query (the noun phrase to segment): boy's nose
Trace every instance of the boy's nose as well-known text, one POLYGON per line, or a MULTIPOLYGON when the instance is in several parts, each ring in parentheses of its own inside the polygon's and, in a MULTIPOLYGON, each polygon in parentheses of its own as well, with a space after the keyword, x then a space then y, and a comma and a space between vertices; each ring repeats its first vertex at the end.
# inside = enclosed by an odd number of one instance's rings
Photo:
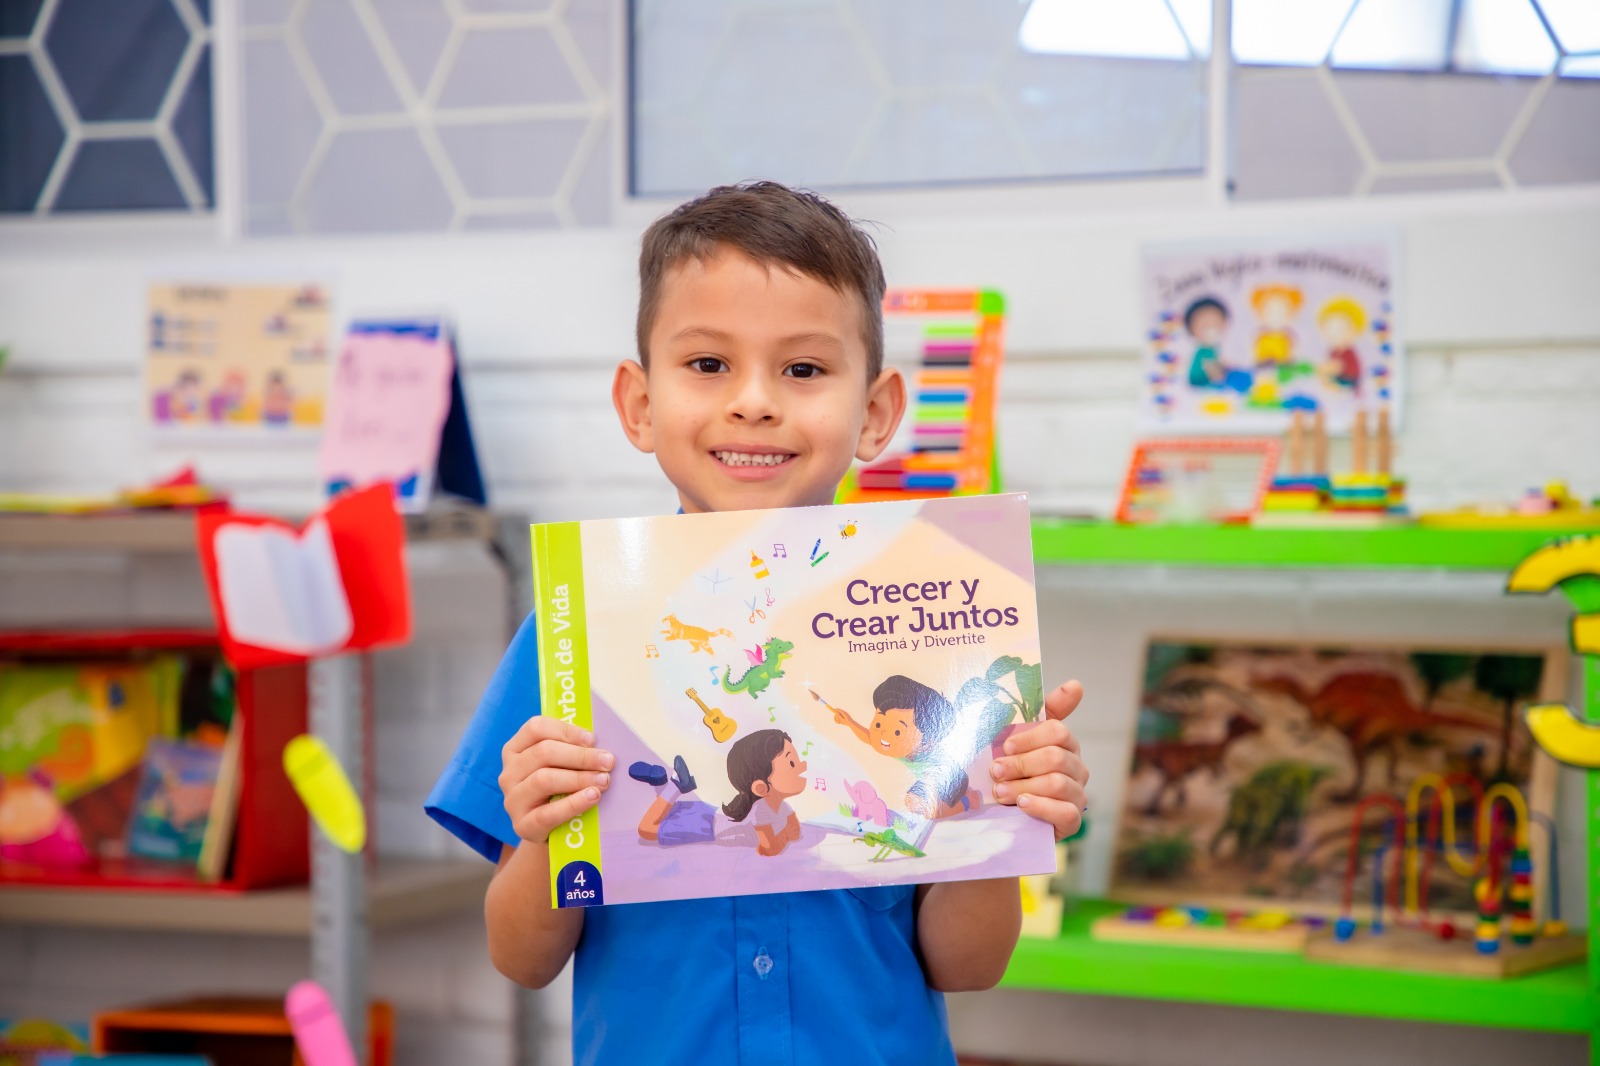
POLYGON ((780 413, 772 387, 762 374, 750 373, 741 376, 736 380, 734 391, 729 403, 728 414, 732 419, 743 422, 765 422, 776 421, 780 413))

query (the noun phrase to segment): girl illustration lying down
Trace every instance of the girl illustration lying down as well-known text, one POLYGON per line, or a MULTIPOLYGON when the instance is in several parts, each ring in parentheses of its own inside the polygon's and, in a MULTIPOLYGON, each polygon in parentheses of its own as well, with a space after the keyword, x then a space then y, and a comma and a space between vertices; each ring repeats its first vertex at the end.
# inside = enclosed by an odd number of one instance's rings
POLYGON ((754 830, 758 854, 775 857, 800 836, 800 821, 785 800, 806 791, 806 762, 800 759, 789 736, 780 729, 766 729, 750 733, 733 743, 727 757, 728 778, 738 794, 720 809, 692 797, 697 785, 682 756, 676 756, 671 777, 663 766, 641 761, 630 765, 629 777, 655 788, 657 795, 637 826, 640 838, 668 847, 697 843, 747 843, 751 826, 754 830))

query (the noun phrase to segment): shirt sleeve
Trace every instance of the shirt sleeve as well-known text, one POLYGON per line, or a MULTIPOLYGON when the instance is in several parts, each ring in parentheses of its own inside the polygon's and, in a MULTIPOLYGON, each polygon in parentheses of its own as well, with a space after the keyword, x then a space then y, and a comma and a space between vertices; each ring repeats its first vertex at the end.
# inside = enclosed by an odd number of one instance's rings
POLYGON ((520 842, 505 810, 498 779, 502 766, 501 748, 529 718, 541 714, 535 616, 530 614, 519 628, 495 672, 451 760, 424 802, 426 814, 493 863, 499 860, 503 845, 514 847, 520 842))

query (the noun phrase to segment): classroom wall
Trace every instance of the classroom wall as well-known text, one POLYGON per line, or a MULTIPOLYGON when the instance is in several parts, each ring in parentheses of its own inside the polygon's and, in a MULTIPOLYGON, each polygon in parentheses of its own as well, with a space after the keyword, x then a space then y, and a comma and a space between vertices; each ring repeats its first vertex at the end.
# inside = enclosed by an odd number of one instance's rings
MULTIPOLYGON (((1558 476, 1586 495, 1600 491, 1600 189, 1528 194, 1455 194, 1216 210, 1195 203, 1140 207, 1119 199, 1065 212, 1035 188, 951 201, 841 197, 851 211, 884 221, 878 236, 893 285, 992 286, 1008 293, 1010 313, 1000 438, 1008 487, 1030 492, 1037 512, 1109 512, 1132 439, 1139 381, 1136 264, 1141 242, 1234 234, 1398 231, 1404 248, 1400 303, 1411 371, 1397 458, 1419 505, 1506 498, 1558 476)), ((458 319, 469 401, 494 505, 544 520, 663 511, 674 504, 649 458, 632 453, 616 429, 606 394, 611 366, 631 348, 637 230, 632 219, 612 230, 537 235, 216 244, 209 230, 108 223, 81 230, 0 229, 0 342, 13 345, 12 363, 0 375, 0 487, 45 491, 102 491, 167 472, 190 458, 246 505, 304 511, 315 505, 312 451, 292 448, 189 451, 150 444, 138 423, 143 285, 159 274, 314 276, 330 281, 343 313, 441 307, 458 319)), ((1077 721, 1094 773, 1091 807, 1113 812, 1128 752, 1141 647, 1149 633, 1291 634, 1330 639, 1559 641, 1566 610, 1556 601, 1505 601, 1492 576, 1321 579, 1257 574, 1223 576, 1159 570, 1050 572, 1041 577, 1049 674, 1084 678, 1090 695, 1077 721)), ((1514 1044, 1470 1030, 997 992, 951 999, 956 1040, 964 1049, 1089 1063, 1240 1062, 1335 1061, 1354 1043, 1381 1049, 1394 1062, 1440 1062, 1581 1061, 1581 1044, 1557 1038, 1514 1044)), ((419 641, 379 658, 379 841, 386 853, 461 853, 420 815, 420 800, 454 742, 504 643, 502 579, 484 557, 429 550, 418 558, 419 641)), ((0 957, 26 961, 0 968, 0 1015, 39 1001, 105 1004, 184 980, 276 989, 306 970, 303 943, 198 940, 169 955, 157 937, 0 929, 0 957)), ((509 1062, 514 999, 483 957, 481 919, 474 915, 382 936, 375 951, 374 988, 401 1006, 403 1066, 445 1061, 509 1062)), ((192 576, 172 561, 0 556, 0 625, 193 615, 192 576)), ((532 1051, 565 1062, 568 1014, 561 988, 535 1000, 546 1027, 532 1051)), ((1582 804, 1565 781, 1567 899, 1581 899, 1582 804)), ((1103 821, 1086 849, 1084 890, 1103 888, 1109 840, 1103 821)))

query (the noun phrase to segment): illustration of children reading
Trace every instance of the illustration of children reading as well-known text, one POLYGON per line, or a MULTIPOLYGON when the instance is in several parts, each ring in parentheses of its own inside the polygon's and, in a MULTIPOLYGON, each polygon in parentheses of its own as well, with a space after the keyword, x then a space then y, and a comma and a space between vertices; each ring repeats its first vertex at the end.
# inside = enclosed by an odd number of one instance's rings
POLYGON ((663 766, 641 761, 630 765, 629 777, 656 788, 657 796, 638 823, 639 837, 667 848, 703 842, 737 846, 748 844, 753 828, 758 854, 775 857, 800 837, 800 821, 786 800, 805 791, 807 763, 798 756, 791 738, 780 729, 764 729, 747 734, 732 744, 727 757, 727 776, 738 794, 721 808, 691 797, 698 785, 681 756, 676 756, 671 777, 663 766))
POLYGON ((1227 381, 1228 372, 1220 357, 1218 349, 1225 334, 1229 318, 1227 307, 1214 297, 1206 296, 1196 300, 1185 311, 1184 320, 1185 329, 1196 344, 1188 376, 1190 388, 1222 388, 1227 381))
POLYGON ((1328 349, 1327 358, 1322 367, 1322 372, 1330 387, 1347 389, 1360 396, 1361 363, 1354 343, 1366 330, 1366 316, 1361 304, 1348 297, 1334 297, 1322 307, 1318 315, 1318 328, 1328 349))
POLYGON ((991 681, 979 677, 964 684, 956 699, 961 711, 937 691, 903 675, 892 675, 877 686, 872 696, 876 712, 867 726, 860 725, 844 710, 828 705, 836 720, 874 751, 907 764, 919 778, 905 796, 908 809, 927 818, 940 818, 979 808, 982 793, 970 787, 965 768, 980 751, 987 747, 1016 713, 1016 705, 997 697, 1000 689, 991 681))
POLYGON ((199 420, 202 414, 202 381, 200 373, 192 368, 181 371, 167 395, 166 408, 167 420, 178 422, 191 422, 199 420))

